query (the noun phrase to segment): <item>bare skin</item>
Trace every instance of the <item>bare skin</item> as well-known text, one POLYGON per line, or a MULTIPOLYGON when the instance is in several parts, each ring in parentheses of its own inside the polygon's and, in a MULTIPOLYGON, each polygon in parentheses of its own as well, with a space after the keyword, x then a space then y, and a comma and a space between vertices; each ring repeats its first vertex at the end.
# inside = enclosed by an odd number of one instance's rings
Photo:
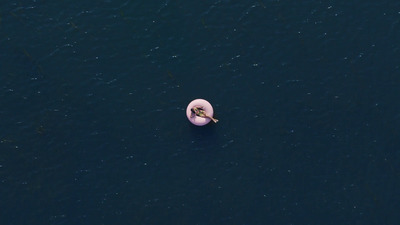
POLYGON ((206 114, 206 113, 202 107, 200 106, 194 106, 191 110, 192 112, 191 117, 197 116, 205 118, 209 118, 210 119, 215 123, 219 122, 218 121, 218 120, 206 114))

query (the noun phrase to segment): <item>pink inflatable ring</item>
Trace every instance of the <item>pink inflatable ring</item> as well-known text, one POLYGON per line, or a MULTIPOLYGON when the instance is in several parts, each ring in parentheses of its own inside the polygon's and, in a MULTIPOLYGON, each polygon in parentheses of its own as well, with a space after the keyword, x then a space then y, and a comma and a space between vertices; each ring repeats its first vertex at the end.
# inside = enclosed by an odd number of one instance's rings
POLYGON ((187 117, 192 124, 199 126, 203 126, 207 124, 212 120, 215 122, 219 121, 215 119, 214 120, 213 115, 214 113, 212 105, 207 101, 203 99, 196 99, 192 101, 191 101, 187 107, 186 112, 187 117), (201 109, 206 116, 199 116, 195 114, 192 110, 195 107, 201 109))

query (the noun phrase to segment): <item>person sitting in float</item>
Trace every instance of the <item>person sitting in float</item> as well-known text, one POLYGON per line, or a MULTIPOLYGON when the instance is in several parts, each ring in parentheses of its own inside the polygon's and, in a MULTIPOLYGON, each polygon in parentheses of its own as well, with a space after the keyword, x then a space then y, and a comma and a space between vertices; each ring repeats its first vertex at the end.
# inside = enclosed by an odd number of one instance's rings
POLYGON ((191 108, 191 113, 192 111, 191 117, 197 116, 205 118, 209 118, 210 119, 215 123, 219 122, 218 121, 218 120, 208 115, 207 114, 204 110, 202 106, 195 106, 191 108))

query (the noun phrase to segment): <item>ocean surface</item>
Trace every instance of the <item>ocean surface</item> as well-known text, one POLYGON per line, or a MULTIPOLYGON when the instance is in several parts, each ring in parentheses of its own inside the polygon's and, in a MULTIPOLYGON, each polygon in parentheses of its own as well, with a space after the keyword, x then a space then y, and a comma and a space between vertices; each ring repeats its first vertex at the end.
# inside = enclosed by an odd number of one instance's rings
POLYGON ((90 225, 95 224, 226 225, 399 225, 400 219, 400 0, 333 0, 327 1, 305 0, 263 0, 243 1, 221 0, 192 1, 154 0, 106 0, 98 1, 2 0, 0 4, 0 225, 34 225, 53 224, 90 225), (186 106, 195 98, 206 98, 213 106, 218 123, 197 128, 188 121, 185 114, 186 106))

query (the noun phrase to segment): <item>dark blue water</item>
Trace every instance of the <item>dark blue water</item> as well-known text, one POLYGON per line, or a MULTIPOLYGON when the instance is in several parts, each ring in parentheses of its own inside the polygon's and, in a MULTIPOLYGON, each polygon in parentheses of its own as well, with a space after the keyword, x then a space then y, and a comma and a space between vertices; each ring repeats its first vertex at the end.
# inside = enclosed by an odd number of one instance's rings
POLYGON ((244 1, 129 1, 71 1, 22 0, 0 2, 0 224, 9 225, 30 224, 173 224, 240 224, 331 225, 400 224, 400 192, 400 2, 395 0, 305 1, 266 0, 244 1), (219 123, 197 128, 189 123, 185 115, 186 105, 195 98, 206 98, 213 106, 219 123))

